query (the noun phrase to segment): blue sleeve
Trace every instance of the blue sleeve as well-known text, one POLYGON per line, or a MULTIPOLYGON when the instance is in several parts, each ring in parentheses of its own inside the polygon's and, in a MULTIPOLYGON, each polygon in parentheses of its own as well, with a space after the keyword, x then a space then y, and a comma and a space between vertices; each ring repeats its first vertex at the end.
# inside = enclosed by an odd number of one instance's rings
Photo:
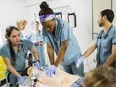
POLYGON ((26 48, 26 50, 31 50, 34 44, 30 41, 28 40, 23 40, 23 43, 26 48))
POLYGON ((115 31, 113 33, 112 43, 115 44, 116 44, 116 28, 115 31))
POLYGON ((50 43, 50 41, 48 36, 48 32, 44 29, 42 29, 43 41, 44 39, 45 43, 50 43))
MULTIPOLYGON (((3 46, 4 47, 0 48, 0 55, 4 58, 9 58, 8 52, 6 48, 3 46)), ((9 52, 9 54, 10 54, 10 53, 9 52)))
POLYGON ((31 41, 31 39, 33 35, 31 34, 29 34, 25 36, 26 39, 30 41, 31 41))
POLYGON ((72 29, 67 22, 64 22, 63 26, 62 27, 61 40, 61 41, 65 41, 70 39, 72 35, 72 29))

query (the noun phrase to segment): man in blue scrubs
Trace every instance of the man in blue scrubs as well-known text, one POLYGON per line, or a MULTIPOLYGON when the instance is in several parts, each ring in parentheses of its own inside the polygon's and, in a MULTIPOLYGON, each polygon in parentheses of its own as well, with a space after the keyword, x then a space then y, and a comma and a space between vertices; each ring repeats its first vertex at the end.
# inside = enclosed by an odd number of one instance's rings
POLYGON ((54 14, 53 11, 46 2, 42 2, 40 5, 41 11, 40 9, 39 15, 41 24, 42 22, 43 30, 43 35, 45 40, 47 44, 47 50, 49 57, 51 65, 52 66, 49 66, 46 70, 47 75, 50 76, 51 76, 56 73, 56 66, 57 68, 62 61, 62 63, 64 68, 66 72, 70 73, 71 74, 77 74, 81 76, 84 76, 83 70, 84 72, 83 62, 80 67, 77 68, 76 66, 76 62, 77 62, 81 55, 81 51, 77 40, 73 33, 72 29, 67 22, 61 19, 57 19, 54 14), (56 60, 55 58, 54 60, 54 50, 57 56, 56 60))
POLYGON ((44 49, 44 45, 43 47, 44 43, 42 32, 39 28, 39 23, 40 22, 36 21, 36 28, 35 26, 36 30, 36 33, 31 32, 31 34, 28 34, 25 38, 28 40, 33 42, 36 49, 39 54, 40 58, 40 64, 45 67, 46 66, 47 66, 45 62, 45 58, 44 49))
MULTIPOLYGON (((98 23, 99 27, 103 27, 103 30, 102 30, 98 33, 97 40, 92 46, 88 48, 86 52, 85 52, 83 56, 84 58, 88 57, 97 47, 97 53, 96 57, 97 61, 97 66, 102 65, 112 66, 112 67, 116 68, 116 28, 112 23, 112 22, 114 18, 114 13, 113 11, 109 9, 104 9, 106 10, 101 11, 99 17, 98 23)), ((81 58, 82 60, 84 59, 82 58, 81 58)))

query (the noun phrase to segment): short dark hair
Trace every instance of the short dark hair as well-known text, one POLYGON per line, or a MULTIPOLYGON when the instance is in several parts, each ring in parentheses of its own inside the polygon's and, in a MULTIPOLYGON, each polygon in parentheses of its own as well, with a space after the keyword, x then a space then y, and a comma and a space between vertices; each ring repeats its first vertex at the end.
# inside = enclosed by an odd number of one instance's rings
POLYGON ((53 10, 50 8, 49 9, 49 4, 48 6, 47 2, 43 1, 40 5, 40 9, 41 9, 39 13, 39 16, 47 14, 54 14, 53 10))
POLYGON ((102 18, 105 14, 107 17, 108 21, 112 23, 112 22, 114 18, 114 12, 110 9, 106 9, 102 11, 101 12, 101 13, 102 18))

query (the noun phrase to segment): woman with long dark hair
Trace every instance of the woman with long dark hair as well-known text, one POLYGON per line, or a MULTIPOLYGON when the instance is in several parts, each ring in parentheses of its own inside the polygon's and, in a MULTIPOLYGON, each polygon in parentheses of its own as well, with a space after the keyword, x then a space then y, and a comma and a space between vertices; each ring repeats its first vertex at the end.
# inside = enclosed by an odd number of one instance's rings
POLYGON ((26 56, 27 51, 30 50, 33 54, 35 58, 36 63, 35 61, 34 65, 39 68, 40 68, 39 63, 39 57, 37 52, 33 46, 33 43, 27 40, 20 40, 20 32, 16 27, 12 26, 8 26, 6 29, 6 33, 5 36, 7 39, 7 40, 4 45, 0 48, 0 53, 2 56, 7 67, 7 81, 11 83, 10 84, 11 87, 17 83, 18 80, 19 84, 22 84, 24 82, 25 78, 21 75, 25 68, 25 64, 26 56))

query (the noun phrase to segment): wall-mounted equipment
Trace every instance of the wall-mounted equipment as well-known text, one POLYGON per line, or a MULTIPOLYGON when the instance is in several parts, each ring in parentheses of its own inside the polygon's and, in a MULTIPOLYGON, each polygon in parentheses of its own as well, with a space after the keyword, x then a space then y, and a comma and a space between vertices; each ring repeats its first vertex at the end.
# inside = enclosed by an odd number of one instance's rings
POLYGON ((68 13, 68 21, 71 27, 74 28, 77 26, 76 21, 76 17, 75 13, 68 13))
POLYGON ((57 18, 62 18, 62 12, 55 12, 56 19, 57 18))

